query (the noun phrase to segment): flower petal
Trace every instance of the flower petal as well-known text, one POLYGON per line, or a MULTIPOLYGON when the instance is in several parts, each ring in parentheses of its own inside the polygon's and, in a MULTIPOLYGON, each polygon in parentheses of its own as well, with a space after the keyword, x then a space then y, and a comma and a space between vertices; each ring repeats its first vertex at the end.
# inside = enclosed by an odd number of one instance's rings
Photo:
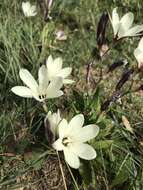
POLYGON ((94 138, 98 135, 99 131, 99 127, 96 125, 92 124, 90 125, 89 125, 82 127, 78 133, 76 135, 75 133, 75 138, 80 142, 85 142, 90 140, 94 138))
POLYGON ((42 65, 39 70, 38 74, 39 82, 39 87, 41 92, 44 91, 46 91, 47 87, 49 82, 48 77, 47 69, 45 65, 42 65))
POLYGON ((65 148, 64 147, 62 143, 62 141, 63 140, 59 139, 55 141, 52 145, 53 148, 59 151, 61 151, 65 148))
POLYGON ((94 159, 96 156, 97 155, 96 152, 93 147, 87 144, 81 143, 75 143, 71 149, 76 155, 83 159, 90 160, 94 159))
POLYGON ((71 84, 75 82, 74 80, 68 79, 64 79, 63 82, 65 84, 71 84))
POLYGON ((138 48, 142 50, 143 53, 143 37, 142 37, 139 43, 138 48))
POLYGON ((62 68, 62 63, 63 65, 62 60, 62 58, 58 57, 60 58, 56 58, 54 61, 54 66, 55 70, 60 71, 62 68))
POLYGON ((53 98, 57 98, 63 95, 64 94, 63 91, 59 90, 60 91, 53 91, 52 93, 52 91, 46 94, 46 98, 50 99, 53 98))
POLYGON ((70 129, 72 130, 76 130, 77 128, 81 128, 83 126, 84 122, 84 118, 83 114, 79 114, 75 116, 74 116, 69 123, 68 127, 72 128, 70 129))
POLYGON ((47 67, 53 64, 54 61, 51 55, 50 55, 47 60, 46 63, 47 67))
POLYGON ((51 111, 49 111, 46 117, 46 120, 47 118, 50 124, 51 131, 52 131, 54 135, 56 135, 58 126, 60 122, 62 119, 61 119, 59 110, 58 109, 57 113, 53 113, 53 115, 51 111))
POLYGON ((125 36, 126 32, 128 31, 132 24, 134 19, 134 17, 133 13, 129 12, 130 13, 125 14, 120 21, 120 24, 118 33, 118 37, 121 38, 124 36, 125 36))
POLYGON ((37 6, 33 5, 31 7, 31 16, 35 16, 37 14, 36 7, 37 6))
POLYGON ((68 68, 61 69, 59 73, 58 72, 58 76, 62 76, 60 77, 65 78, 67 77, 71 74, 72 70, 72 68, 70 67, 66 67, 68 68))
POLYGON ((26 17, 35 16, 37 14, 36 7, 34 4, 33 6, 29 3, 31 2, 22 2, 22 8, 23 12, 26 17))
POLYGON ((120 22, 122 26, 125 30, 128 30, 132 25, 134 20, 134 16, 132 12, 130 12, 126 13, 121 19, 120 22))
POLYGON ((134 50, 134 55, 137 60, 137 62, 140 59, 140 57, 142 57, 143 56, 143 52, 139 48, 137 48, 134 50), (141 56, 142 55, 142 56, 141 56))
POLYGON ((117 12, 117 8, 114 8, 112 12, 112 17, 111 21, 114 33, 114 37, 117 33, 119 28, 119 16, 117 12))
POLYGON ((20 69, 20 73, 19 74, 21 79, 32 91, 36 92, 38 87, 38 85, 36 81, 31 74, 27 69, 20 69))
POLYGON ((66 119, 62 119, 59 124, 58 126, 59 130, 59 136, 61 139, 66 135, 68 127, 68 123, 66 119))
POLYGON ((62 86, 63 84, 63 79, 61 77, 57 77, 53 79, 50 83, 48 87, 46 92, 47 96, 47 98, 58 97, 64 94, 63 93, 63 92, 59 90, 62 86))
POLYGON ((23 97, 29 98, 33 97, 32 94, 31 90, 29 88, 22 86, 16 86, 12 88, 11 91, 17 95, 23 97))
POLYGON ((57 59, 53 60, 52 56, 49 56, 47 60, 46 64, 48 71, 48 75, 50 79, 51 81, 51 79, 56 77, 59 71, 61 70, 62 66, 62 59, 60 58, 55 58, 57 59))
POLYGON ((69 150, 67 149, 69 148, 65 148, 64 150, 64 154, 66 162, 70 165, 70 167, 77 169, 79 168, 80 164, 80 162, 78 156, 69 150))
POLYGON ((138 25, 136 26, 135 26, 127 31, 124 36, 130 36, 128 37, 135 36, 142 35, 139 33, 143 31, 143 25, 138 25))
POLYGON ((67 132, 66 131, 67 136, 69 136, 75 141, 79 141, 79 139, 78 139, 80 136, 81 130, 84 123, 84 116, 81 114, 79 114, 77 115, 71 119, 70 123, 69 121, 67 132))
POLYGON ((143 49, 141 52, 141 49, 137 48, 134 50, 134 55, 138 63, 138 68, 140 69, 142 67, 143 63, 143 49))

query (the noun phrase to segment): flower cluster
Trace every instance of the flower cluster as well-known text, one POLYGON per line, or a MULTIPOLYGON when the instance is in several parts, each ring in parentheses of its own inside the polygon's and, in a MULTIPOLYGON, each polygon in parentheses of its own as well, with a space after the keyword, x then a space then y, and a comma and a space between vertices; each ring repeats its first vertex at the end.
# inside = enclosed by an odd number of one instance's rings
POLYGON ((59 138, 52 145, 56 150, 65 152, 64 153, 65 159, 70 166, 75 169, 79 168, 80 164, 79 157, 83 159, 90 160, 94 159, 96 156, 96 152, 93 148, 93 147, 89 145, 85 142, 96 137, 99 131, 99 127, 97 125, 93 124, 88 125, 83 127, 84 121, 84 117, 81 113, 73 117, 69 123, 68 123, 66 119, 61 119, 61 118, 58 111, 57 115, 56 113, 52 114, 51 113, 47 116, 49 120, 52 129, 55 136, 57 133, 59 138))
MULTIPOLYGON (((81 114, 74 116, 69 122, 64 118, 61 117, 58 109, 57 113, 53 113, 49 111, 44 121, 48 121, 49 125, 48 129, 52 135, 51 143, 53 148, 58 151, 64 151, 64 156, 66 161, 71 167, 76 169, 80 167, 80 162, 79 158, 87 160, 93 160, 96 156, 96 152, 93 147, 86 142, 94 138, 98 135, 99 131, 99 127, 95 124, 91 124, 84 126, 84 116, 81 114)), ((46 65, 42 65, 39 69, 38 74, 38 83, 34 78, 28 70, 21 68, 19 74, 20 77, 26 86, 16 86, 11 89, 13 93, 19 96, 27 98, 34 98, 41 103, 47 99, 55 98, 59 97, 63 95, 63 91, 61 89, 64 84, 72 84, 74 81, 68 78, 72 71, 72 68, 70 67, 63 68, 63 63, 60 57, 53 59, 51 54, 46 61, 46 65)), ((139 25, 132 27, 134 17, 133 13, 130 12, 126 14, 120 19, 117 12, 117 8, 113 8, 112 16, 109 15, 110 19, 113 29, 114 35, 113 40, 117 41, 122 38, 140 35, 143 30, 143 25, 139 25)), ((143 37, 139 43, 138 47, 134 51, 134 55, 138 63, 138 68, 143 68, 143 37)), ((28 17, 35 16, 37 13, 36 6, 32 5, 28 2, 22 2, 22 9, 25 16, 28 17)), ((101 22, 99 25, 99 30, 98 32, 100 37, 99 44, 103 47, 102 41, 105 41, 104 37, 105 33, 105 25, 107 25, 108 14, 101 19, 104 23, 106 16, 106 24, 101 22), (104 30, 100 29, 104 26, 104 30)), ((63 40, 67 39, 63 31, 59 31, 57 35, 57 39, 63 40)), ((118 85, 118 89, 122 87, 121 82, 118 85)), ((49 8, 51 7, 52 1, 49 1, 49 8)), ((122 79, 122 85, 126 81, 122 79)))
POLYGON ((139 33, 143 31, 143 25, 137 25, 133 27, 132 26, 134 20, 134 16, 133 13, 129 12, 127 13, 120 19, 118 14, 117 12, 117 8, 114 8, 112 12, 112 17, 110 17, 111 22, 113 29, 114 34, 114 38, 118 40, 125 37, 128 37, 137 36, 141 34, 139 33))
POLYGON ((31 17, 36 15, 37 14, 36 7, 35 5, 31 5, 30 2, 22 2, 22 8, 23 12, 26 17, 31 17))
MULTIPOLYGON (((68 123, 66 119, 62 119, 60 116, 59 110, 57 113, 48 112, 46 117, 50 124, 50 129, 53 136, 53 140, 56 140, 53 144, 53 148, 59 151, 63 150, 65 159, 70 166, 74 168, 79 168, 80 164, 79 157, 88 160, 94 159, 96 157, 96 153, 94 149, 89 145, 84 143, 93 138, 97 135, 99 131, 99 127, 93 124, 89 125, 83 127, 84 121, 84 116, 81 114, 77 115, 68 123), (56 139, 57 135, 58 137, 57 141, 56 139)), ((21 79, 27 86, 16 86, 11 89, 16 95, 23 97, 30 98, 34 97, 37 100, 41 102, 47 99, 51 98, 55 98, 63 95, 63 92, 60 90, 63 84, 70 84, 74 82, 73 80, 66 78, 71 74, 72 68, 68 67, 66 68, 62 68, 62 59, 60 58, 53 59, 50 54, 46 62, 46 66, 42 65, 39 69, 38 74, 38 84, 36 81, 27 69, 21 69, 19 74, 21 79)))
POLYGON ((73 83, 74 81, 66 78, 71 74, 73 68, 69 67, 65 68, 62 69, 62 59, 60 58, 55 58, 57 59, 53 60, 52 56, 49 56, 47 60, 46 66, 44 65, 41 66, 38 72, 38 84, 36 81, 33 77, 28 70, 24 69, 20 69, 19 75, 20 75, 21 80, 25 83, 27 87, 23 86, 16 86, 11 89, 15 94, 26 98, 30 98, 34 97, 37 100, 41 102, 46 100, 47 99, 56 98, 62 96, 63 94, 62 90, 60 90, 64 83, 68 84, 69 83, 73 83))

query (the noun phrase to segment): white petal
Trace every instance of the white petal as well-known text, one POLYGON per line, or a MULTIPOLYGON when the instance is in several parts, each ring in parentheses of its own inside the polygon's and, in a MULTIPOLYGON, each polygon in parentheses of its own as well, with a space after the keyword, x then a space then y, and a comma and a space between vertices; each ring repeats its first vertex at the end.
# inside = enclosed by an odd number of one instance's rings
POLYGON ((63 92, 59 90, 62 86, 63 84, 63 79, 61 77, 57 77, 53 79, 50 83, 48 87, 46 92, 47 96, 47 98, 58 97, 64 94, 63 93, 63 92))
POLYGON ((20 69, 20 73, 19 74, 21 79, 32 91, 36 92, 38 87, 38 85, 36 81, 33 77, 28 70, 24 69, 20 69))
POLYGON ((79 138, 82 127, 84 123, 84 116, 81 114, 79 114, 77 115, 71 119, 71 120, 68 125, 67 136, 73 137, 71 138, 75 141, 78 139, 79 142, 78 136, 79 138))
POLYGON ((81 143, 75 143, 73 147, 71 149, 76 155, 83 159, 90 160, 94 159, 96 156, 96 152, 93 147, 87 144, 81 143))
POLYGON ((30 2, 22 2, 22 9, 25 16, 28 16, 27 13, 31 5, 30 6, 30 2))
POLYGON ((125 36, 129 36, 129 37, 141 35, 139 33, 143 31, 143 25, 138 25, 128 30, 124 35, 125 36))
POLYGON ((83 126, 84 122, 84 116, 81 114, 77 114, 79 115, 74 116, 69 123, 68 127, 72 128, 70 129, 72 130, 76 130, 77 128, 81 128, 83 126))
POLYGON ((62 143, 62 141, 63 140, 59 139, 55 141, 52 145, 53 148, 59 151, 61 151, 65 148, 64 147, 62 143))
POLYGON ((131 27, 133 23, 134 17, 133 13, 129 12, 123 16, 120 21, 121 26, 123 27, 125 31, 126 31, 131 27))
POLYGON ((134 51, 134 55, 136 58, 138 62, 138 58, 139 60, 142 54, 143 56, 143 52, 138 48, 137 47, 134 51))
POLYGON ((98 135, 99 131, 99 127, 97 125, 91 124, 92 125, 88 125, 81 128, 80 131, 79 130, 77 134, 75 134, 75 138, 80 142, 85 142, 90 140, 94 138, 98 135))
POLYGON ((33 5, 31 7, 31 16, 35 16, 37 14, 36 7, 37 6, 33 5))
POLYGON ((62 68, 62 58, 58 57, 60 58, 56 58, 54 61, 54 66, 57 71, 60 71, 62 68))
POLYGON ((48 67, 53 64, 54 61, 53 60, 52 56, 50 55, 47 60, 46 63, 47 67, 48 67))
POLYGON ((11 91, 17 95, 22 97, 31 98, 32 97, 32 93, 30 89, 26 87, 22 86, 16 86, 12 88, 11 91))
POLYGON ((64 94, 63 91, 59 90, 57 91, 49 91, 51 92, 47 91, 46 98, 49 99, 53 98, 57 98, 63 95, 64 94))
POLYGON ((33 6, 29 3, 31 2, 22 2, 22 8, 23 12, 26 17, 35 16, 37 14, 36 7, 34 4, 33 6))
POLYGON ((49 82, 48 77, 47 69, 45 65, 42 65, 39 70, 38 75, 39 81, 39 85, 40 91, 46 91, 47 87, 49 82))
POLYGON ((59 74, 57 73, 61 70, 62 66, 62 59, 60 58, 56 58, 54 61, 52 57, 53 56, 49 56, 46 63, 48 71, 48 75, 50 80, 53 78, 54 78, 59 74))
POLYGON ((112 12, 112 17, 111 21, 114 33, 114 35, 116 35, 118 31, 119 25, 119 16, 117 12, 117 8, 114 8, 112 12))
POLYGON ((55 89, 53 90, 59 90, 63 85, 63 81, 62 77, 55 77, 57 78, 53 78, 53 79, 50 83, 48 89, 53 89, 51 90, 55 89))
POLYGON ((141 68, 143 64, 143 49, 142 51, 138 48, 137 47, 134 51, 134 55, 138 63, 138 68, 141 68))
POLYGON ((68 68, 61 69, 59 73, 58 72, 58 76, 60 76, 64 78, 68 77, 71 73, 72 72, 72 68, 70 67, 66 67, 68 68))
POLYGON ((70 165, 70 167, 77 169, 79 168, 80 164, 80 162, 78 156, 69 150, 67 149, 69 148, 65 148, 64 150, 64 154, 66 162, 70 165))
POLYGON ((56 135, 57 131, 57 128, 61 120, 60 113, 58 109, 57 113, 53 113, 53 115, 51 111, 49 111, 46 117, 46 120, 47 118, 50 124, 51 129, 54 135, 56 135))
POLYGON ((63 84, 71 84, 75 82, 74 80, 68 79, 64 79, 63 82, 63 84))
POLYGON ((133 14, 130 12, 126 14, 122 17, 122 18, 120 22, 119 30, 118 33, 118 37, 121 38, 125 36, 126 36, 127 31, 128 31, 131 26, 133 22, 134 18, 133 14))
POLYGON ((68 123, 66 119, 62 119, 62 122, 61 120, 58 126, 59 130, 59 136, 61 139, 66 135, 68 127, 68 123))
POLYGON ((142 37, 139 43, 138 48, 142 50, 143 52, 143 37, 142 37))

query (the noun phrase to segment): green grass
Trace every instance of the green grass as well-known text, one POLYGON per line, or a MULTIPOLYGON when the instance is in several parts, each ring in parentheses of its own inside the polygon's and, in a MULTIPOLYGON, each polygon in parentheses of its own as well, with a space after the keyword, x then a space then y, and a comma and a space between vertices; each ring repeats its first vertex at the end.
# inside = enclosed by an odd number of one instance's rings
MULTIPOLYGON (((79 189, 112 190, 143 190, 143 182, 143 96, 131 93, 122 98, 122 105, 117 102, 112 104, 108 110, 98 118, 100 111, 101 104, 112 94, 115 87, 125 68, 119 68, 108 76, 107 80, 102 80, 95 88, 94 84, 87 86, 85 79, 86 66, 94 48, 97 47, 96 36, 97 23, 103 11, 107 10, 111 13, 112 9, 118 5, 121 16, 128 11, 132 11, 135 16, 135 23, 142 24, 142 8, 143 4, 142 0, 109 1, 81 0, 64 0, 54 1, 51 13, 53 19, 49 22, 44 22, 42 14, 38 6, 38 15, 32 18, 28 18, 24 17, 21 8, 22 1, 14 0, 0 1, 0 99, 1 103, 0 110, 0 154, 9 153, 13 154, 13 157, 5 156, 0 156, 0 187, 2 190, 9 189, 14 189, 18 183, 16 180, 24 173, 30 172, 33 168, 39 170, 47 155, 47 149, 49 154, 54 154, 54 151, 49 148, 45 135, 43 122, 46 115, 41 104, 33 99, 26 99, 18 97, 11 92, 11 88, 18 84, 22 84, 19 77, 19 70, 22 66, 27 69, 36 77, 39 66, 44 63, 47 57, 51 54, 55 57, 62 56, 64 65, 73 67, 73 72, 72 77, 76 82, 73 86, 67 87, 66 94, 61 98, 47 102, 48 110, 56 111, 58 107, 61 111, 63 116, 70 118, 77 113, 82 113, 85 115, 86 123, 97 123, 100 128, 100 133, 95 140, 90 141, 97 151, 97 158, 91 162, 83 161, 79 172, 73 172, 74 178, 79 189), (68 36, 67 41, 61 42, 55 40, 55 31, 62 27, 68 36), (129 120, 134 132, 133 134, 126 130, 122 123, 122 115, 125 115, 129 120), (29 162, 25 159, 26 152, 31 152, 32 156, 29 162), (40 159, 41 163, 36 161, 40 159), (16 164, 12 165, 13 161, 16 164)), ((92 68, 93 74, 93 78, 97 81, 99 77, 100 68, 105 73, 106 69, 116 60, 120 58, 124 58, 128 60, 130 66, 136 68, 137 63, 133 55, 133 52, 139 42, 139 37, 122 40, 110 53, 102 63, 96 60, 92 68)), ((142 73, 135 76, 124 85, 123 92, 142 84, 142 73)), ((112 36, 111 24, 109 22, 108 27, 108 34, 109 42, 111 42, 112 36)), ((73 189, 77 189, 73 181, 73 189)))

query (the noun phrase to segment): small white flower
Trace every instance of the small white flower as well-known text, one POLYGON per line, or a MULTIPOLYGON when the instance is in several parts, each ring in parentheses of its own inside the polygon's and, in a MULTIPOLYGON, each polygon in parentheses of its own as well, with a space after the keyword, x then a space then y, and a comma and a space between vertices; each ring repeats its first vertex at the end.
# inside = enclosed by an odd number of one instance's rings
POLYGON ((26 1, 28 2, 22 2, 22 9, 25 16, 28 17, 35 16, 37 14, 36 7, 35 5, 31 5, 30 2, 26 1))
POLYGON ((138 46, 134 51, 134 55, 138 63, 138 67, 139 69, 143 67, 143 37, 142 37, 138 45, 138 46))
POLYGON ((52 114, 52 113, 53 112, 49 111, 45 119, 45 121, 48 119, 50 125, 50 129, 52 132, 54 137, 54 141, 57 134, 58 124, 59 126, 59 124, 62 119, 60 115, 60 111, 58 110, 57 112, 52 114))
POLYGON ((60 30, 55 33, 56 37, 56 40, 63 41, 67 40, 67 36, 63 30, 60 30))
POLYGON ((19 73, 21 80, 25 83, 27 87, 23 86, 16 86, 11 89, 15 94, 20 96, 23 97, 30 98, 34 97, 37 100, 41 102, 45 100, 46 99, 52 98, 56 98, 63 95, 63 92, 59 89, 62 87, 63 83, 63 79, 60 77, 55 78, 49 82, 48 77, 46 66, 42 65, 44 66, 41 66, 38 73, 39 83, 39 85, 33 77, 28 70, 24 69, 20 69, 20 73, 19 73))
POLYGON ((67 162, 71 167, 76 169, 79 168, 80 164, 80 162, 79 157, 86 160, 90 160, 95 158, 96 156, 96 152, 93 147, 85 143, 87 141, 94 138, 98 134, 99 130, 99 128, 98 126, 93 124, 89 125, 83 127, 84 121, 84 116, 81 114, 79 114, 72 118, 70 122, 68 123, 66 119, 62 119, 62 121, 60 122, 58 127, 59 131, 59 139, 54 142, 52 147, 59 151, 63 151, 64 153, 65 159, 67 162))
POLYGON ((72 68, 71 67, 67 67, 62 69, 62 65, 63 63, 61 58, 57 58, 53 60, 52 56, 50 55, 48 58, 46 63, 48 72, 49 79, 51 80, 56 77, 62 77, 63 79, 63 83, 66 84, 70 84, 74 82, 73 80, 67 79, 67 77, 71 74, 72 70, 72 68))
POLYGON ((114 34, 114 38, 118 39, 116 40, 126 37, 128 37, 137 36, 141 34, 139 33, 143 31, 143 25, 137 25, 133 27, 132 26, 134 20, 134 16, 132 12, 130 12, 126 13, 120 20, 118 13, 117 12, 117 8, 114 8, 112 12, 112 18, 110 18, 113 29, 114 34))

